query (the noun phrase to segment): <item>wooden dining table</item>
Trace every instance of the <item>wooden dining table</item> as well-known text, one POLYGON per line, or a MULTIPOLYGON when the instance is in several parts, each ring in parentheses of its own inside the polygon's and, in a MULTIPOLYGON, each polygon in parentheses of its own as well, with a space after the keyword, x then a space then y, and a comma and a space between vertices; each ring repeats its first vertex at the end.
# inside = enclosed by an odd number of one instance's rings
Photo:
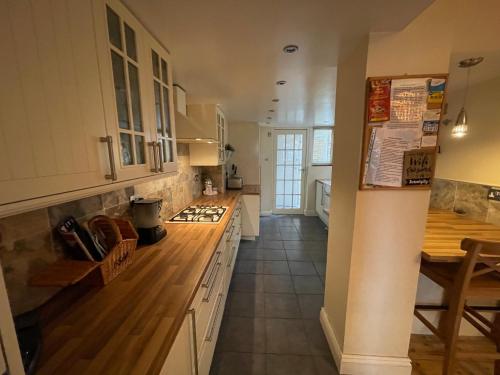
POLYGON ((422 253, 422 259, 431 262, 460 262, 466 253, 460 247, 461 241, 465 238, 469 238, 494 241, 500 241, 500 226, 495 225, 467 218, 461 215, 451 211, 437 210, 430 210, 428 214, 422 253))

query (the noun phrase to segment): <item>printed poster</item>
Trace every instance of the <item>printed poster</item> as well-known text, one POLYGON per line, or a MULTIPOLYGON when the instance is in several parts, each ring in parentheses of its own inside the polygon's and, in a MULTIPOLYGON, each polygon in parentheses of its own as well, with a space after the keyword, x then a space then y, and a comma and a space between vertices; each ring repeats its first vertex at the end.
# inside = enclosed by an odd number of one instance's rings
POLYGON ((430 149, 421 149, 417 150, 412 150, 404 152, 403 175, 403 182, 404 186, 423 186, 431 184, 433 170, 435 159, 435 151, 430 149))
POLYGON ((427 104, 428 102, 428 108, 440 108, 443 102, 446 83, 445 79, 439 78, 441 79, 431 79, 429 86, 429 94, 427 104))
POLYGON ((392 80, 391 89, 390 116, 390 122, 409 122, 422 121, 423 114, 427 109, 428 87, 429 78, 418 78, 416 79, 404 79, 392 80))
POLYGON ((370 81, 369 94, 368 107, 369 111, 368 116, 368 123, 380 122, 388 121, 390 116, 391 84, 391 80, 387 79, 378 80, 370 81))
POLYGON ((422 136, 421 147, 436 147, 437 143, 439 127, 440 117, 440 110, 427 110, 423 115, 422 136))

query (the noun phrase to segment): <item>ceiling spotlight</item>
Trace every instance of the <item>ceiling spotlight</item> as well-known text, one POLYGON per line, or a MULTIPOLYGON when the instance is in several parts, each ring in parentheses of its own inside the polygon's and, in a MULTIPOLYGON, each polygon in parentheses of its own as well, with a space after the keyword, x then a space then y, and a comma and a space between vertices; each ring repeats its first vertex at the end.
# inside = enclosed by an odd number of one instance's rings
POLYGON ((289 54, 297 52, 299 48, 297 45, 286 45, 283 49, 284 52, 289 54))
POLYGON ((272 109, 267 110, 272 113, 275 112, 275 111, 276 110, 272 109))
POLYGON ((287 84, 286 83, 288 82, 284 80, 280 80, 275 83, 280 86, 287 84))
POLYGON ((279 102, 279 99, 277 98, 273 99, 272 98, 272 102, 279 102))
POLYGON ((271 117, 267 117, 268 120, 271 120, 273 118, 271 117))

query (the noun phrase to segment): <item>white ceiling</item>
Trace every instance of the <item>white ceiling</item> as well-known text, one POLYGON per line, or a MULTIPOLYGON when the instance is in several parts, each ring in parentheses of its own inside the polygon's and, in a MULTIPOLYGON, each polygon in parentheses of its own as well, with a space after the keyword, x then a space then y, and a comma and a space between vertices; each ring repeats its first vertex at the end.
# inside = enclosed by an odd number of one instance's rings
POLYGON ((371 31, 394 31, 402 28, 434 0, 231 0, 123 0, 127 5, 172 53, 174 68, 174 80, 187 90, 189 103, 207 102, 220 103, 230 121, 252 121, 264 123, 268 121, 275 126, 304 126, 334 124, 336 69, 338 59, 347 54, 362 36, 371 31), (300 49, 296 54, 283 54, 282 49, 285 44, 297 44, 300 49), (287 85, 276 86, 276 80, 287 80, 287 85), (272 98, 280 98, 279 104, 271 102, 272 98), (275 113, 269 113, 268 109, 274 109, 275 113))

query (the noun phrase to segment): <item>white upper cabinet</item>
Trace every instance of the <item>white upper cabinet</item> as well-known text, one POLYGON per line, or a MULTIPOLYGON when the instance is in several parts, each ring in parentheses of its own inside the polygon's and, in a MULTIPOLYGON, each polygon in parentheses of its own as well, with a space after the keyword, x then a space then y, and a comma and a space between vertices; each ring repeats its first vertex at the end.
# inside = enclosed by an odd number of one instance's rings
POLYGON ((63 192, 103 185, 111 182, 104 177, 109 173, 109 163, 106 145, 100 142, 100 137, 107 137, 107 133, 94 34, 92 7, 90 1, 2 0, 0 4, 0 57, 1 64, 0 77, 0 215, 5 204, 63 192))
POLYGON ((169 54, 147 31, 119 0, 0 0, 0 58, 3 64, 0 73, 0 216, 38 207, 89 194, 111 189, 110 184, 153 177, 177 170, 175 132, 172 91, 172 73, 169 54))
POLYGON ((156 40, 150 37, 146 42, 146 53, 149 54, 150 68, 152 72, 146 84, 147 89, 152 99, 148 104, 151 110, 148 112, 153 115, 151 120, 154 124, 154 138, 159 156, 159 166, 160 172, 171 172, 177 170, 177 157, 175 137, 175 126, 173 94, 172 73, 169 54, 156 40))
POLYGON ((116 174, 116 179, 120 181, 139 178, 158 173, 159 169, 157 146, 152 132, 150 119, 146 112, 149 110, 146 98, 149 94, 145 87, 151 70, 150 61, 146 54, 145 39, 141 25, 123 5, 120 1, 111 1, 94 0, 94 11, 99 63, 101 67, 101 76, 104 108, 106 109, 106 120, 109 132, 113 139, 114 152, 117 157, 115 162, 116 174))

